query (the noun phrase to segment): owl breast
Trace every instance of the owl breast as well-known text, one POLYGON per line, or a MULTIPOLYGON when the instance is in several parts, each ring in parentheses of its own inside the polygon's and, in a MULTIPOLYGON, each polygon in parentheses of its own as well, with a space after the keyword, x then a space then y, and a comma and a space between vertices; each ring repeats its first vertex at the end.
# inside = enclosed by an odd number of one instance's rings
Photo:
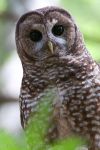
MULTIPOLYGON (((90 133, 95 133, 94 129, 96 125, 97 124, 94 125, 94 123, 88 120, 92 120, 96 123, 97 122, 98 125, 100 120, 97 120, 99 121, 94 120, 94 116, 96 116, 97 113, 99 117, 99 114, 96 110, 96 104, 98 103, 99 99, 99 97, 94 98, 96 94, 96 91, 94 91, 94 87, 92 86, 98 86, 93 83, 93 79, 91 75, 91 77, 87 77, 87 80, 83 80, 82 78, 77 79, 79 72, 80 71, 76 71, 76 74, 71 73, 71 69, 72 70, 75 68, 70 68, 70 70, 63 64, 55 63, 50 65, 50 63, 49 62, 50 67, 51 68, 47 67, 47 75, 50 83, 48 84, 53 84, 55 88, 56 86, 58 98, 54 104, 54 116, 56 116, 54 120, 56 120, 57 128, 58 133, 56 134, 61 138, 71 134, 75 134, 75 133, 80 135, 87 136, 87 138, 90 138, 90 133), (76 79, 75 81, 75 77, 76 75, 76 79)), ((98 133, 98 127, 96 130, 97 130, 98 133)))

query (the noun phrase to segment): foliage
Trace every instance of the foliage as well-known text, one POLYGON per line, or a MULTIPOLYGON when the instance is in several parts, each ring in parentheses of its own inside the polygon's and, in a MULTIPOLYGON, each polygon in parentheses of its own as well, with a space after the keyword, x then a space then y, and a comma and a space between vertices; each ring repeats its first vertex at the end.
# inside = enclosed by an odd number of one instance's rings
POLYGON ((1 130, 0 133, 0 149, 2 150, 26 150, 24 148, 22 149, 22 146, 19 144, 18 144, 16 139, 13 138, 15 137, 13 137, 9 134, 6 132, 1 130))
MULTIPOLYGON (((20 142, 19 141, 19 140, 15 138, 11 135, 4 131, 0 131, 0 149, 3 150, 68 150, 66 149, 71 150, 76 150, 74 149, 81 145, 82 141, 80 139, 73 137, 66 140, 60 141, 56 143, 53 145, 49 145, 45 144, 45 142, 37 136, 37 137, 34 136, 33 140, 30 141, 31 147, 28 147, 27 143, 26 145, 26 141, 24 135, 20 137, 20 142), (22 144, 21 142, 23 142, 22 138, 24 138, 24 143, 22 144)), ((37 134, 38 136, 38 133, 33 134, 35 135, 37 134)), ((35 132, 33 129, 32 132, 35 132)))
POLYGON ((33 118, 33 115, 30 121, 29 126, 26 130, 26 134, 22 136, 21 138, 20 136, 20 143, 18 139, 16 139, 10 135, 2 131, 0 133, 0 149, 7 150, 64 150, 66 149, 71 150, 75 150, 76 147, 81 145, 83 143, 79 138, 75 137, 71 137, 71 138, 59 141, 54 142, 56 143, 50 144, 49 142, 45 142, 45 136, 47 132, 49 125, 49 121, 50 115, 52 112, 51 105, 51 101, 48 99, 54 98, 53 91, 52 94, 49 92, 48 92, 45 98, 46 99, 42 99, 42 103, 40 103, 38 107, 37 106, 38 110, 35 114, 33 118), (28 147, 27 149, 27 146, 26 141, 27 139, 28 147), (24 144, 23 142, 22 138, 23 140, 24 138, 24 144), (26 135, 26 139, 25 141, 25 136, 26 135), (22 140, 23 146, 21 143, 22 140))

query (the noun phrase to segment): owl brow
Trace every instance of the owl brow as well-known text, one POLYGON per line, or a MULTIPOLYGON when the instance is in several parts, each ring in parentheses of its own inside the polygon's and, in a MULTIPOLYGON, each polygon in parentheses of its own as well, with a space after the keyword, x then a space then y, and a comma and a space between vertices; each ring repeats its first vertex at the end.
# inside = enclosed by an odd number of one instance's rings
POLYGON ((23 22, 28 16, 29 18, 29 14, 30 16, 33 15, 38 15, 40 18, 40 14, 42 17, 42 14, 38 12, 34 11, 30 11, 32 12, 29 12, 25 14, 19 19, 18 24, 23 22))
POLYGON ((24 22, 26 18, 30 15, 38 15, 40 18, 40 14, 42 18, 43 16, 43 14, 39 12, 35 11, 31 11, 27 13, 25 13, 25 14, 21 16, 16 25, 16 33, 20 34, 19 33, 19 28, 20 24, 24 22))
POLYGON ((66 11, 60 8, 59 9, 57 8, 54 9, 54 8, 50 10, 45 13, 46 17, 50 12, 55 12, 55 11, 59 13, 59 12, 72 19, 71 15, 66 11))

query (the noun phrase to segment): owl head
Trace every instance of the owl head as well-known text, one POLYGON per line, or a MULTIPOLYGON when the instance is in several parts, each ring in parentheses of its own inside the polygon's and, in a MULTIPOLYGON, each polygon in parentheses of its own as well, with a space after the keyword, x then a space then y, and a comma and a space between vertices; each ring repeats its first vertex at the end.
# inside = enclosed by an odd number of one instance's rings
POLYGON ((80 55, 80 53, 82 53, 84 43, 83 40, 82 36, 73 19, 70 14, 66 11, 60 8, 54 7, 45 7, 45 8, 34 10, 36 11, 29 12, 23 15, 19 20, 16 27, 16 42, 18 53, 23 63, 25 61, 31 62, 29 61, 35 61, 39 62, 43 61, 48 60, 52 57, 61 58, 64 56, 73 55, 80 55))

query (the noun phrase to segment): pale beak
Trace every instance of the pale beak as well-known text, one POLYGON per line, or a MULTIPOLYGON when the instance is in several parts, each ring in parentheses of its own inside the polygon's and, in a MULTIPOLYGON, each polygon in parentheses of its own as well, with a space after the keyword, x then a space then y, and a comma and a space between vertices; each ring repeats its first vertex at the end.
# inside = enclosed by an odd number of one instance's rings
POLYGON ((51 53, 54 54, 54 50, 53 43, 50 41, 48 41, 48 47, 51 53))

